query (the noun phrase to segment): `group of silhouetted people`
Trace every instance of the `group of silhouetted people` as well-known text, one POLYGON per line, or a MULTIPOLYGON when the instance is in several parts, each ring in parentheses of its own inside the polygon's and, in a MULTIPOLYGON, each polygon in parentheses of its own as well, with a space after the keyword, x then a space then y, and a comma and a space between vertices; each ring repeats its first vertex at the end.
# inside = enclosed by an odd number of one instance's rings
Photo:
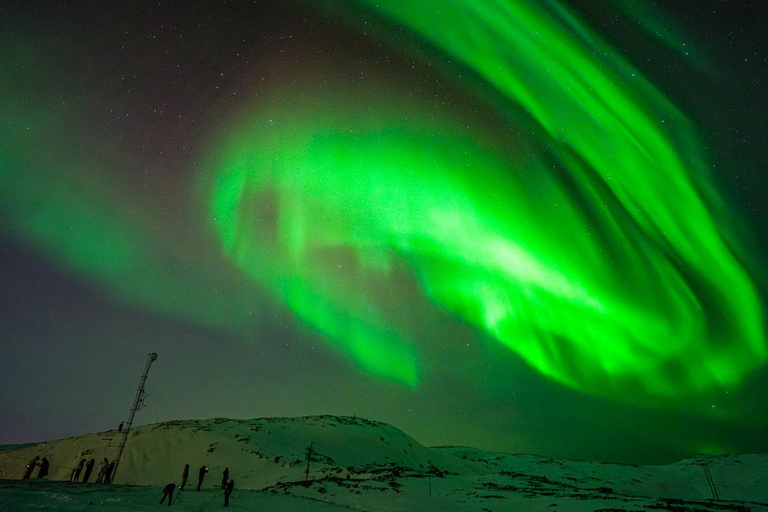
POLYGON ((24 474, 22 479, 28 479, 30 478, 35 467, 39 466, 37 478, 43 478, 47 476, 49 470, 50 464, 46 457, 41 460, 39 456, 35 456, 29 462, 26 466, 24 474))
MULTIPOLYGON (((81 459, 79 463, 72 471, 70 478, 71 483, 80 481, 80 475, 84 468, 85 470, 81 483, 88 483, 89 480, 95 465, 95 459, 92 458, 88 461, 81 459)), ((109 462, 107 458, 105 458, 100 462, 95 483, 103 483, 108 484, 112 483, 112 477, 115 465, 115 462, 109 462)))
MULTIPOLYGON (((224 492, 224 505, 226 508, 229 504, 229 498, 234 488, 234 480, 229 480, 229 469, 225 468, 223 472, 221 487, 224 492)), ((163 489, 163 495, 160 501, 161 505, 167 498, 169 507, 173 501, 173 494, 176 487, 175 483, 168 483, 163 489)), ((209 470, 204 464, 198 471, 198 484, 195 490, 200 491, 205 477, 209 470)), ((186 464, 183 470, 181 483, 179 486, 179 491, 183 491, 189 476, 190 465, 186 464)))
MULTIPOLYGON (((69 482, 77 482, 88 483, 95 465, 95 459, 93 458, 87 461, 83 459, 71 470, 69 482), (81 472, 83 475, 81 482, 80 478, 81 472)), ((35 467, 39 467, 37 478, 43 478, 48 475, 50 464, 47 458, 41 458, 35 455, 26 466, 23 479, 30 479, 35 467)), ((115 461, 110 462, 106 457, 100 462, 95 483, 111 484, 115 465, 115 461)), ((220 487, 224 492, 224 506, 229 507, 229 500, 234 488, 234 480, 229 479, 229 468, 224 468, 220 487)), ((174 490, 176 487, 175 483, 170 483, 163 488, 163 496, 160 502, 161 505, 167 498, 169 507, 172 503, 174 490)), ((204 464, 198 471, 198 482, 196 490, 200 491, 205 477, 209 470, 204 464)), ((182 473, 182 479, 178 490, 183 491, 189 476, 190 465, 186 464, 182 473)))
POLYGON ((99 470, 97 474, 96 483, 102 483, 111 484, 115 466, 115 461, 109 462, 106 456, 102 461, 99 466, 99 470))
MULTIPOLYGON (((95 465, 95 458, 90 460, 82 459, 79 462, 71 471, 69 481, 76 482, 88 483, 95 465), (81 481, 80 479, 81 472, 83 476, 81 481)), ((50 464, 46 457, 42 458, 35 456, 29 462, 26 466, 22 479, 30 479, 35 467, 39 467, 37 478, 46 478, 49 472, 50 464)), ((104 458, 99 467, 95 483, 112 483, 112 475, 114 471, 115 462, 109 462, 107 458, 104 458)))
POLYGON ((226 508, 229 504, 229 498, 234 488, 234 480, 229 479, 229 468, 224 468, 223 475, 221 485, 221 489, 224 490, 224 505, 226 508))

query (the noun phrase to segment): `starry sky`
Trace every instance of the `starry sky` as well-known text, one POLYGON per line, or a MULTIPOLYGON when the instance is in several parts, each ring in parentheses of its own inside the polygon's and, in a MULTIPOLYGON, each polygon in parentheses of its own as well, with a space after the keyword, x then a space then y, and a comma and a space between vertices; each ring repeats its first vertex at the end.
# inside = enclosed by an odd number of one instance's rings
POLYGON ((427 445, 470 445, 489 450, 638 463, 664 463, 695 454, 768 452, 768 351, 765 336, 768 133, 765 120, 768 37, 759 22, 759 2, 543 1, 305 1, 290 2, 129 2, 14 4, 0 6, 0 359, 0 444, 45 440, 117 427, 127 416, 148 352, 159 353, 147 382, 148 398, 136 421, 218 417, 356 415, 391 423, 427 445))

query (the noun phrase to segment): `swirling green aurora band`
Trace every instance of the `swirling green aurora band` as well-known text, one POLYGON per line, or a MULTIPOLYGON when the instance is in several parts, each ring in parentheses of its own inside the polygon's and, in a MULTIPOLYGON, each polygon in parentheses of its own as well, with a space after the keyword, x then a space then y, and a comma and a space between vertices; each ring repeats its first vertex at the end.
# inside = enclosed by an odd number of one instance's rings
POLYGON ((734 385, 767 357, 758 296, 729 233, 712 218, 724 207, 707 185, 705 156, 689 121, 633 67, 579 21, 573 13, 553 1, 527 0, 395 0, 379 2, 360 0, 370 11, 404 26, 483 82, 505 114, 538 131, 538 148, 513 159, 449 115, 390 94, 380 97, 314 90, 308 95, 262 104, 222 146, 211 210, 225 249, 249 276, 271 289, 304 322, 347 351, 359 367, 372 374, 416 387, 419 378, 418 347, 384 298, 395 268, 408 267, 428 301, 490 334, 547 377, 584 392, 631 399, 642 397, 674 398, 734 385), (292 119, 292 123, 266 123, 266 118, 292 119))

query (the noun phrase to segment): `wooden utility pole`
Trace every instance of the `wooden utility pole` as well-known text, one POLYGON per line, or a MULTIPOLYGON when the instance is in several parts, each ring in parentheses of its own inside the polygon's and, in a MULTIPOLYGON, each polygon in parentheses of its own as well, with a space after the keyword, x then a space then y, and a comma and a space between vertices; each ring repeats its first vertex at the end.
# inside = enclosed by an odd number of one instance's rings
POLYGON ((146 395, 144 387, 151 365, 157 358, 157 353, 154 352, 149 354, 140 382, 137 392, 129 417, 128 421, 122 432, 123 433, 116 458, 114 461, 114 467, 111 478, 114 479, 118 469, 122 455, 124 449, 133 423, 136 412, 141 409, 146 395))
POLYGON ((312 445, 315 444, 314 441, 310 443, 309 444, 309 448, 307 448, 307 470, 305 474, 304 475, 304 483, 309 483, 309 464, 312 460, 312 445))
POLYGON ((305 476, 305 483, 308 483, 308 479, 310 468, 311 457, 313 452, 312 445, 313 447, 313 443, 311 443, 307 451, 307 466, 305 476))

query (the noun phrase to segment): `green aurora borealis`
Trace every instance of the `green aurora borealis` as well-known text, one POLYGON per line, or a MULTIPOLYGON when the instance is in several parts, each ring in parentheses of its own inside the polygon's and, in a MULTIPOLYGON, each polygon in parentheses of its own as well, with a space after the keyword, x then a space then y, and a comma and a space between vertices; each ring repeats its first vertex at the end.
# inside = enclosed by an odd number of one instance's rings
POLYGON ((550 378, 583 391, 626 399, 646 395, 680 396, 735 384, 766 357, 759 300, 726 227, 717 225, 710 210, 723 208, 707 181, 706 157, 687 119, 632 67, 560 5, 535 2, 453 2, 450 9, 440 9, 441 2, 387 2, 376 10, 402 23, 474 72, 504 98, 498 102, 519 124, 538 136, 539 148, 531 141, 519 144, 526 155, 506 155, 483 144, 482 137, 446 116, 420 122, 419 107, 391 97, 357 99, 317 93, 292 105, 288 95, 275 103, 291 106, 284 112, 272 112, 268 103, 252 114, 256 122, 239 127, 217 165, 220 174, 212 209, 225 248, 252 278, 273 290, 303 320, 343 347, 364 370, 414 386, 419 374, 417 351, 405 328, 392 325, 377 302, 375 288, 386 284, 393 258, 407 262, 428 299, 493 336, 550 378), (264 118, 302 118, 287 131, 262 124, 264 118), (355 113, 368 110, 363 121, 355 113))
MULTIPOLYGON (((125 383, 111 373, 110 361, 158 350, 169 416, 355 414, 393 423, 427 443, 459 444, 470 435, 486 448, 622 460, 661 460, 674 454, 749 450, 764 425, 766 351, 760 210, 724 185, 747 171, 721 165, 732 156, 711 143, 720 136, 701 122, 707 108, 675 92, 711 78, 715 91, 729 82, 695 29, 643 2, 615 1, 599 8, 580 1, 299 0, 288 5, 142 6, 117 2, 114 15, 100 7, 9 9, 0 24, 0 235, 7 299, 0 310, 4 338, 1 369, 20 388, 37 370, 42 353, 63 364, 50 372, 73 382, 92 371, 103 394, 125 383), (560 426, 575 417, 574 432, 622 428, 621 414, 628 417, 624 443, 588 441, 580 452, 560 426), (172 399, 173 389, 200 402, 172 399)), ((70 435, 62 426, 36 430, 37 406, 14 405, 21 391, 0 397, 0 413, 17 419, 0 431, 0 443, 27 440, 26 435, 70 435)), ((34 392, 47 401, 57 381, 34 392)), ((130 382, 134 367, 115 373, 130 382)), ((86 417, 94 407, 70 406, 86 417)))

